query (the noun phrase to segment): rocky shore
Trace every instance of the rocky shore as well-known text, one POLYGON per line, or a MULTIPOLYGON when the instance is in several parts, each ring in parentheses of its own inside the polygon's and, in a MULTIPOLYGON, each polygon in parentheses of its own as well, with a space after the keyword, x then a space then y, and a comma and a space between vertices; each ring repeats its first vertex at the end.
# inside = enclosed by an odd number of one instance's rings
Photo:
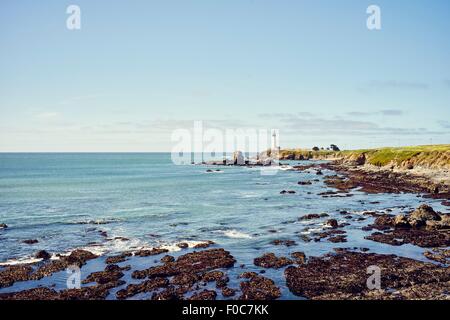
MULTIPOLYGON (((427 204, 423 204, 414 209, 397 214, 390 213, 390 209, 367 211, 357 213, 342 209, 338 214, 327 212, 303 214, 295 221, 287 221, 283 223, 296 225, 298 229, 292 234, 271 241, 265 244, 273 250, 266 249, 253 257, 251 270, 234 256, 232 250, 212 241, 205 241, 192 245, 182 242, 176 244, 181 254, 173 254, 165 247, 145 248, 102 256, 97 255, 87 250, 76 249, 69 254, 58 254, 41 251, 36 253, 37 262, 0 267, 0 288, 14 288, 15 284, 36 281, 62 273, 69 267, 77 266, 83 271, 87 264, 92 263, 102 268, 82 275, 80 288, 59 290, 51 286, 40 285, 23 290, 13 290, 0 293, 0 300, 46 300, 141 299, 164 300, 211 300, 220 299, 265 300, 279 299, 285 289, 297 297, 316 300, 355 299, 399 300, 410 299, 450 299, 450 213, 437 211, 427 204), (350 233, 356 231, 363 233, 362 240, 391 247, 412 246, 423 249, 423 260, 416 260, 399 255, 376 253, 365 247, 346 247, 350 233), (302 245, 324 244, 331 249, 319 256, 308 256, 301 249, 302 245), (368 269, 374 266, 379 267, 381 287, 374 289, 368 286, 368 269)), ((391 194, 406 193, 415 194, 422 199, 440 199, 443 206, 448 206, 450 195, 449 185, 443 180, 430 179, 426 176, 386 169, 375 170, 366 164, 366 160, 358 157, 350 159, 339 159, 333 161, 292 165, 292 170, 300 175, 305 172, 321 177, 326 190, 317 194, 323 198, 353 197, 355 191, 367 194, 391 194)), ((294 184, 298 188, 311 188, 319 179, 301 179, 294 184)), ((278 197, 295 197, 296 190, 274 190, 278 197)), ((235 165, 255 165, 249 163, 239 164, 240 155, 236 153, 235 165)), ((34 244, 33 238, 23 243, 34 244)), ((8 226, 0 225, 5 231, 8 226)), ((268 232, 278 232, 269 228, 268 232)))
MULTIPOLYGON (((368 233, 366 239, 395 246, 409 244, 430 249, 423 254, 430 262, 419 261, 394 255, 370 253, 364 248, 337 248, 332 252, 316 257, 308 257, 301 251, 292 252, 289 257, 268 252, 254 259, 253 264, 261 271, 245 271, 232 254, 210 240, 190 248, 180 242, 179 247, 188 252, 175 257, 168 254, 167 249, 159 248, 140 250, 102 257, 85 250, 76 250, 68 255, 60 255, 55 259, 49 259, 49 253, 39 252, 42 258, 40 262, 7 266, 0 270, 0 288, 12 287, 15 283, 41 279, 65 270, 69 266, 83 267, 90 261, 98 260, 105 265, 103 270, 90 273, 82 279, 82 288, 58 290, 49 287, 38 287, 14 292, 0 293, 0 300, 73 300, 122 299, 185 300, 208 300, 223 299, 262 300, 277 299, 281 296, 280 285, 269 277, 261 275, 267 270, 278 270, 283 273, 288 289, 297 296, 310 299, 450 299, 450 251, 450 214, 435 212, 429 205, 423 205, 407 215, 394 215, 376 212, 366 212, 373 221, 361 229, 368 233), (382 288, 374 290, 367 287, 367 269, 371 266, 377 266, 381 271, 382 288), (132 267, 131 259, 150 259, 157 263, 145 270, 132 267), (229 279, 228 270, 242 269, 236 279, 229 279)), ((315 233, 315 241, 345 242, 345 224, 339 224, 336 219, 330 219, 326 213, 301 216, 299 221, 313 221, 322 218, 329 231, 315 233)), ((274 240, 271 245, 289 247, 297 244, 294 240, 274 240)))

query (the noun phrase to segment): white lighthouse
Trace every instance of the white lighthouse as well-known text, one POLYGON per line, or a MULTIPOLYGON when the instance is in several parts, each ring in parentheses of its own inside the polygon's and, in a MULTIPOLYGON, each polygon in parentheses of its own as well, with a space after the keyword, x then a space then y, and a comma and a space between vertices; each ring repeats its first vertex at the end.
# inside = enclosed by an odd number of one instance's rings
POLYGON ((275 130, 273 130, 272 135, 272 151, 276 151, 277 149, 277 140, 276 142, 277 136, 275 130))

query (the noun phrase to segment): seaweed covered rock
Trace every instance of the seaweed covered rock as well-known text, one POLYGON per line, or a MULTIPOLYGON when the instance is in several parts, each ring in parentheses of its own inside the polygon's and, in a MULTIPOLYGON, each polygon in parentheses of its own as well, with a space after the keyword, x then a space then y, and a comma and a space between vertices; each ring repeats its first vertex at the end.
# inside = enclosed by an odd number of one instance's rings
POLYGON ((274 281, 270 279, 256 274, 257 273, 248 272, 241 275, 242 278, 247 278, 248 280, 240 283, 242 294, 239 298, 241 300, 273 300, 278 298, 281 296, 281 292, 279 288, 275 285, 274 281))
MULTIPOLYGON (((372 254, 342 250, 336 254, 330 254, 320 257, 310 257, 307 263, 296 267, 288 267, 285 271, 288 289, 296 295, 312 299, 319 299, 326 297, 337 299, 355 299, 370 296, 371 292, 367 285, 368 276, 367 271, 370 266, 380 267, 382 290, 385 289, 378 298, 392 297, 394 291, 392 289, 412 290, 423 284, 435 284, 439 287, 442 293, 449 288, 442 284, 450 281, 450 273, 447 268, 393 255, 372 254)), ((424 291, 420 298, 440 297, 437 293, 432 295, 424 291)), ((408 298, 401 295, 396 298, 408 298)))
POLYGON ((293 261, 285 257, 278 257, 273 253, 267 253, 262 256, 254 259, 254 264, 261 267, 266 268, 273 268, 277 269, 289 265, 293 263, 293 261))

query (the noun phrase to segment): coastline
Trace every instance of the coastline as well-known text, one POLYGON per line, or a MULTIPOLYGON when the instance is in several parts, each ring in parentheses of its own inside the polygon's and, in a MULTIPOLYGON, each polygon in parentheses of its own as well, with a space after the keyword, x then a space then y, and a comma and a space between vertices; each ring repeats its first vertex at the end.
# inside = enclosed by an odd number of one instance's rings
MULTIPOLYGON (((415 210, 405 207, 395 214, 389 206, 382 209, 357 212, 342 210, 334 215, 330 212, 299 216, 297 221, 285 221, 296 226, 298 233, 286 234, 268 244, 274 250, 265 250, 252 258, 252 266, 242 264, 227 247, 209 240, 193 243, 179 242, 175 251, 163 246, 134 249, 112 254, 91 252, 86 249, 76 249, 68 253, 53 253, 50 257, 41 252, 43 258, 38 261, 7 266, 0 269, 0 288, 17 288, 13 285, 30 283, 30 287, 22 290, 2 291, 0 299, 182 299, 203 300, 222 299, 263 300, 279 299, 286 289, 298 298, 317 299, 449 299, 450 277, 448 270, 450 259, 450 235, 449 214, 424 207, 415 210), (424 259, 418 260, 393 254, 373 252, 366 247, 346 247, 347 240, 354 231, 364 232, 364 238, 368 241, 394 247, 413 246, 420 248, 424 259), (96 267, 95 271, 83 272, 82 288, 59 290, 38 281, 66 273, 68 265, 76 265, 83 270, 92 265, 96 267), (383 271, 384 290, 368 290, 366 286, 367 268, 372 265, 379 265, 383 271), (310 256, 301 251, 301 244, 319 245, 325 242, 336 246, 322 255, 310 256), (323 278, 332 286, 324 285, 323 278)), ((316 182, 300 178, 307 172, 322 178, 327 190, 318 194, 322 199, 353 197, 355 191, 369 195, 406 193, 415 194, 426 201, 439 199, 443 206, 448 206, 449 194, 448 184, 444 180, 430 178, 443 170, 432 168, 425 176, 410 169, 375 167, 354 159, 319 156, 313 160, 329 160, 324 161, 292 164, 292 169, 299 177, 298 187, 305 188, 316 182)), ((274 190, 282 196, 292 196, 291 190, 274 190)))

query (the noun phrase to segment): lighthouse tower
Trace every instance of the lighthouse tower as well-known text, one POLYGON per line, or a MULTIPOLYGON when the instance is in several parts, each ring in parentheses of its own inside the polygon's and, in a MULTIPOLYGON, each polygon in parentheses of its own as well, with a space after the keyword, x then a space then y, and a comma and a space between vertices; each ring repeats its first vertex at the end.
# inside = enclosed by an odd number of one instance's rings
POLYGON ((278 158, 279 154, 280 154, 280 150, 279 141, 277 141, 277 134, 276 130, 273 130, 272 133, 272 145, 271 149, 272 157, 274 158, 278 158))
POLYGON ((271 148, 274 153, 278 148, 277 147, 277 140, 276 142, 277 136, 275 130, 274 130, 272 134, 272 148, 271 148))

